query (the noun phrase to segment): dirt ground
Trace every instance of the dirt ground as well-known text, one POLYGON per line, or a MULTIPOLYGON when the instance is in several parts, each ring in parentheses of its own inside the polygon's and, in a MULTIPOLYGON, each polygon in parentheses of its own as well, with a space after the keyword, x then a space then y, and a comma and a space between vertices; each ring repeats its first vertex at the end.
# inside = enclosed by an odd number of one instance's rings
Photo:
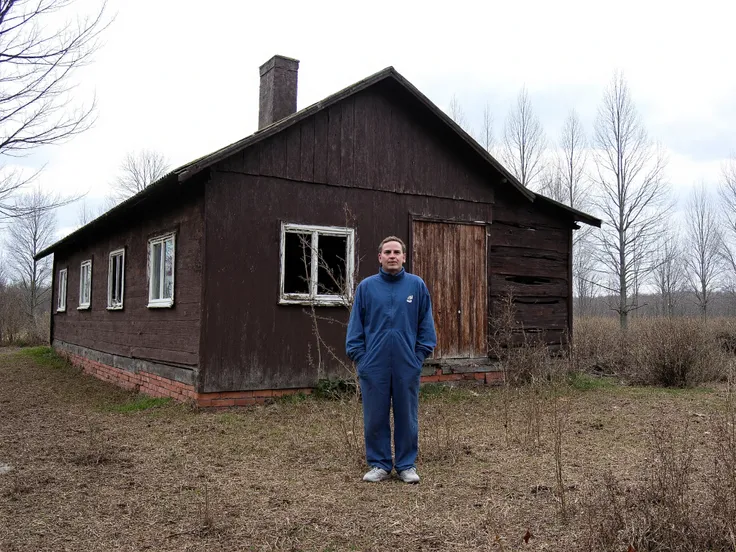
POLYGON ((599 491, 607 469, 624 485, 636 486, 652 463, 650 442, 655 428, 672 428, 675 436, 686 428, 698 463, 707 464, 712 434, 710 424, 725 392, 720 388, 677 391, 623 387, 617 383, 581 378, 565 388, 509 390, 478 387, 458 389, 426 387, 420 405, 420 485, 407 485, 395 479, 378 484, 363 483, 362 432, 359 404, 299 397, 262 406, 215 412, 199 411, 187 405, 146 401, 84 375, 42 352, 14 351, 0 353, 0 517, 0 551, 272 550, 582 550, 589 527, 587 501, 599 491), (566 506, 563 519, 556 471, 555 434, 559 436, 562 477, 566 506))

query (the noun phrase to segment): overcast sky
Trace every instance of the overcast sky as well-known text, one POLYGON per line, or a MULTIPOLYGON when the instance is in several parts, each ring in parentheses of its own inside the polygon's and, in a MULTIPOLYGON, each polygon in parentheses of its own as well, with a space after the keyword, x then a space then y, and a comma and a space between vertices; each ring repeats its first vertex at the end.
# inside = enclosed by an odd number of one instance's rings
MULTIPOLYGON (((681 196, 698 180, 714 186, 722 163, 736 147, 736 74, 734 70, 736 2, 728 0, 681 4, 648 0, 487 2, 456 0, 439 4, 398 0, 355 3, 346 2, 236 1, 111 0, 109 7, 115 18, 92 65, 78 72, 78 100, 97 99, 97 122, 91 130, 63 145, 43 149, 18 162, 31 167, 46 166, 40 181, 45 188, 87 194, 90 204, 101 204, 126 152, 149 148, 165 154, 173 168, 253 133, 257 126, 259 66, 276 53, 300 59, 298 109, 304 107, 391 64, 440 107, 446 110, 454 93, 473 127, 480 127, 484 105, 489 104, 494 114, 496 137, 500 137, 504 119, 521 86, 525 85, 548 136, 554 140, 569 109, 576 108, 590 134, 598 105, 615 69, 623 71, 650 136, 662 142, 669 155, 668 177, 681 196)), ((59 212, 60 235, 77 225, 77 206, 70 206, 59 212)), ((94 1, 79 0, 78 9, 96 5, 94 1)))

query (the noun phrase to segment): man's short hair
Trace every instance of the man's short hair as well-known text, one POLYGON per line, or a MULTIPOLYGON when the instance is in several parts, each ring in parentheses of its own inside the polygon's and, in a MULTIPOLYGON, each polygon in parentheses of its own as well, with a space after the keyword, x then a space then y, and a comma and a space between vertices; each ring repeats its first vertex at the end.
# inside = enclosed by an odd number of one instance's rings
POLYGON ((395 236, 389 236, 385 238, 384 238, 380 244, 378 250, 379 253, 381 253, 384 245, 388 242, 394 241, 400 243, 402 248, 402 253, 406 255, 406 246, 404 242, 399 238, 395 236))

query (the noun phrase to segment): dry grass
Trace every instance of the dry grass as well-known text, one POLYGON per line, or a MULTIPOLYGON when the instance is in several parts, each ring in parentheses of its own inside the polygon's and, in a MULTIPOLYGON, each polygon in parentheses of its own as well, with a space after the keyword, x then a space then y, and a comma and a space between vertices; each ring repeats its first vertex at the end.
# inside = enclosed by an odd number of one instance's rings
POLYGON ((620 329, 617 320, 610 318, 581 318, 575 323, 573 357, 576 370, 585 372, 620 376, 629 383, 675 387, 693 387, 705 382, 726 379, 736 347, 736 319, 672 318, 641 318, 632 320, 626 333, 620 329))
POLYGON ((611 472, 617 489, 636 489, 645 484, 652 456, 652 427, 687 427, 693 473, 689 483, 694 508, 705 505, 715 458, 728 458, 714 443, 718 421, 724 419, 725 389, 667 391, 654 388, 623 387, 603 380, 579 377, 569 387, 542 388, 537 397, 538 444, 527 447, 528 392, 481 388, 424 388, 420 406, 420 486, 407 486, 395 479, 381 484, 362 484, 362 425, 353 401, 296 400, 224 412, 201 412, 184 405, 136 402, 136 397, 80 374, 46 354, 0 353, 0 462, 13 468, 0 476, 0 551, 49 550, 256 550, 585 550, 596 522, 586 505, 606 491, 605 473, 611 472), (564 485, 564 518, 561 507, 560 485, 564 485))

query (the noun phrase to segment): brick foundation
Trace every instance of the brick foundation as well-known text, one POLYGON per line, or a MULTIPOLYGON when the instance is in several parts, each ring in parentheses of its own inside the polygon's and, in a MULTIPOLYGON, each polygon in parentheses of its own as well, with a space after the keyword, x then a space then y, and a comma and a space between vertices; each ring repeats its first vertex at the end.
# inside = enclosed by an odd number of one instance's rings
POLYGON ((72 364, 82 369, 84 373, 126 389, 133 390, 154 397, 169 397, 181 402, 192 401, 199 407, 221 407, 244 406, 263 403, 269 398, 285 396, 298 393, 311 394, 313 389, 304 388, 273 390, 262 390, 214 393, 197 393, 193 386, 189 385, 146 372, 139 372, 135 373, 113 367, 67 351, 59 350, 58 353, 66 358, 72 364))
POLYGON ((433 375, 421 376, 421 383, 449 382, 454 381, 473 381, 482 382, 486 384, 499 384, 503 382, 503 372, 499 371, 495 371, 455 373, 444 373, 442 369, 438 367, 433 375))
MULTIPOLYGON (((109 366, 103 363, 63 350, 57 350, 59 354, 65 357, 72 364, 82 369, 84 373, 115 385, 154 397, 169 397, 181 402, 190 401, 201 407, 220 408, 261 404, 268 399, 301 393, 310 395, 313 390, 308 388, 205 393, 197 393, 193 386, 146 372, 132 372, 109 366)), ((439 367, 434 374, 421 377, 421 383, 461 381, 475 381, 487 384, 497 384, 503 382, 503 373, 498 371, 484 372, 444 373, 439 367)))

